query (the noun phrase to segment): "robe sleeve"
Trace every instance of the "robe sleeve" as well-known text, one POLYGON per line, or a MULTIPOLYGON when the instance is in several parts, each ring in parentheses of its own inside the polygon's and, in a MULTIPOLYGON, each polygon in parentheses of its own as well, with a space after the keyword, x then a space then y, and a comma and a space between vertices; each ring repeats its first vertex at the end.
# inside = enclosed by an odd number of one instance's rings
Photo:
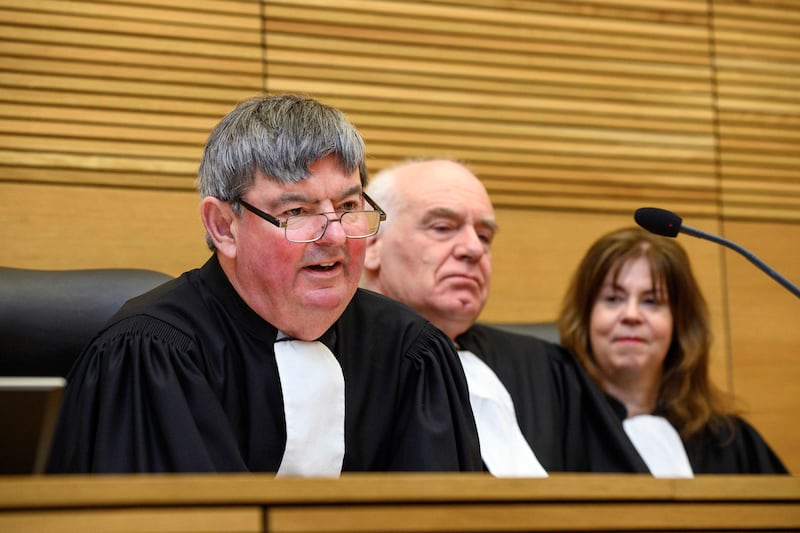
POLYGON ((68 384, 51 452, 48 471, 54 473, 104 473, 245 471, 246 467, 223 410, 206 379, 191 357, 194 346, 192 340, 176 329, 152 318, 136 316, 113 325, 89 344, 68 376, 68 384))
POLYGON ((732 428, 733 433, 727 428, 714 433, 708 428, 684 443, 695 474, 789 474, 788 470, 777 455, 754 427, 740 417, 734 417, 732 428))
POLYGON ((609 473, 615 472, 636 473, 650 473, 648 468, 625 433, 621 420, 605 396, 571 354, 565 354, 565 371, 570 377, 571 390, 567 393, 567 403, 571 405, 571 409, 578 412, 578 424, 572 424, 565 439, 566 459, 566 470, 609 473))
POLYGON ((405 355, 401 368, 401 380, 390 465, 388 469, 396 471, 480 471, 482 467, 477 432, 470 405, 466 382, 460 362, 453 346, 446 337, 432 326, 426 324, 418 340, 405 355))

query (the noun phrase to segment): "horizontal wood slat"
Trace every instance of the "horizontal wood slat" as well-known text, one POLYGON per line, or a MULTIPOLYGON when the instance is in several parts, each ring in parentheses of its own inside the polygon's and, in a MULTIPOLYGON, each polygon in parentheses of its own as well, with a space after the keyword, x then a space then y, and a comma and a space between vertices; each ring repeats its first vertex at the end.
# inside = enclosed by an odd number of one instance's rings
POLYGON ((609 18, 587 16, 579 6, 567 15, 551 12, 546 8, 533 12, 500 8, 496 5, 491 9, 478 9, 458 4, 445 6, 424 2, 398 2, 374 0, 367 3, 357 0, 341 0, 332 5, 326 0, 294 0, 280 1, 264 0, 267 7, 265 13, 268 19, 295 18, 332 24, 347 23, 391 29, 412 27, 419 31, 430 31, 455 35, 517 37, 525 35, 534 27, 538 36, 551 38, 555 37, 568 41, 597 42, 604 46, 627 46, 646 43, 656 48, 707 51, 708 42, 696 37, 703 34, 707 19, 702 15, 692 20, 684 20, 679 23, 663 23, 658 11, 653 11, 649 20, 627 20, 623 17, 609 18), (663 38, 674 39, 671 43, 663 38), (413 26, 407 23, 413 19, 413 26))
POLYGON ((166 189, 192 190, 203 143, 214 124, 239 101, 263 90, 261 6, 257 1, 213 1, 179 4, 154 1, 41 1, 7 0, 0 7, 0 181, 166 189))
POLYGON ((420 56, 429 55, 441 58, 438 52, 454 59, 472 54, 474 61, 494 61, 500 64, 512 64, 531 59, 533 55, 551 54, 563 56, 578 56, 641 61, 684 62, 688 64, 707 65, 706 56, 700 54, 692 56, 679 49, 660 49, 655 46, 609 46, 608 41, 596 42, 585 42, 566 41, 558 36, 548 36, 539 31, 532 33, 526 41, 500 36, 495 37, 475 35, 471 36, 466 49, 454 48, 458 45, 463 46, 463 37, 452 35, 446 32, 426 34, 425 39, 420 41, 419 32, 402 28, 376 28, 352 25, 345 22, 336 26, 298 20, 279 18, 270 10, 266 22, 268 29, 268 38, 287 39, 291 37, 314 36, 320 38, 350 35, 369 43, 371 52, 376 53, 382 50, 391 50, 396 43, 414 46, 420 56))
POLYGON ((718 213, 717 154, 713 109, 714 100, 707 11, 684 3, 637 9, 631 18, 624 14, 629 5, 611 3, 603 6, 611 16, 598 16, 575 3, 535 2, 517 4, 434 2, 418 3, 379 1, 366 3, 349 0, 329 4, 323 0, 265 1, 267 89, 272 92, 306 91, 345 110, 367 140, 370 168, 374 171, 408 157, 454 156, 467 162, 481 175, 496 205, 518 208, 550 208, 628 212, 633 204, 685 200, 693 212, 718 213))
POLYGON ((283 50, 300 50, 296 56, 308 61, 324 64, 332 59, 345 64, 353 61, 343 54, 351 53, 362 61, 372 61, 394 59, 394 64, 386 63, 383 68, 435 71, 426 60, 441 65, 446 69, 440 73, 463 70, 467 67, 483 66, 494 70, 489 72, 499 78, 508 73, 518 77, 525 71, 507 69, 517 67, 540 69, 576 70, 581 72, 602 71, 623 74, 645 74, 666 80, 672 78, 707 81, 708 71, 704 56, 694 56, 699 65, 670 64, 663 60, 661 64, 653 63, 659 58, 646 56, 636 61, 629 57, 618 58, 598 55, 586 57, 570 49, 553 50, 551 54, 545 54, 538 46, 530 45, 531 51, 516 48, 496 52, 476 48, 472 42, 452 42, 450 48, 443 49, 426 42, 420 43, 418 35, 404 42, 390 40, 382 33, 375 35, 375 41, 362 41, 363 46, 355 51, 351 41, 340 36, 349 34, 348 30, 356 31, 355 26, 344 27, 333 37, 325 35, 327 27, 321 28, 306 24, 302 34, 285 33, 288 29, 278 21, 267 20, 266 44, 271 53, 270 60, 281 60, 279 56, 271 55, 283 50))
MULTIPOLYGON (((186 116, 202 116, 212 125, 222 116, 236 104, 225 99, 216 100, 194 100, 167 97, 153 98, 148 95, 121 95, 66 91, 44 86, 40 88, 3 88, 1 93, 5 98, 1 101, 10 102, 12 106, 40 105, 46 110, 48 106, 73 107, 86 109, 88 113, 86 120, 108 120, 107 116, 113 117, 118 111, 122 111, 163 114, 169 112, 181 117, 186 116), (104 110, 101 115, 97 110, 104 110)), ((20 113, 9 111, 11 117, 20 113)), ((5 79, 0 72, 0 80, 5 79)))
POLYGON ((714 36, 717 61, 721 196, 724 217, 745 220, 789 220, 800 223, 800 104, 800 5, 770 0, 744 3, 730 0, 716 0, 714 6, 715 17, 714 36))
POLYGON ((343 0, 332 5, 325 0, 203 2, 184 7, 155 0, 120 2, 7 0, 0 8, 0 119, 0 166, 11 180, 37 179, 43 169, 53 172, 109 169, 107 185, 156 186, 161 175, 166 187, 191 186, 200 147, 213 123, 238 101, 263 90, 308 92, 346 110, 367 138, 372 172, 409 156, 451 156, 463 158, 479 171, 496 201, 504 202, 509 189, 520 194, 510 204, 537 207, 539 196, 568 204, 576 198, 605 212, 609 207, 609 190, 651 201, 691 194, 691 203, 708 202, 702 211, 728 215, 764 212, 795 220, 800 112, 800 62, 783 53, 799 50, 798 11, 777 2, 749 3, 719 0, 712 7, 681 0, 646 3, 618 0, 571 2, 534 1, 501 6, 489 0, 413 2, 343 0), (721 210, 726 198, 737 208, 721 210))
MULTIPOLYGON (((706 16, 707 6, 694 0, 651 0, 645 3, 640 0, 527 0, 523 2, 517 2, 510 4, 507 8, 522 11, 544 11, 566 13, 575 13, 590 9, 595 16, 606 16, 606 13, 633 13, 628 16, 633 17, 639 16, 635 13, 647 14, 652 18, 654 12, 660 12, 666 21, 676 17, 684 17, 693 15, 706 16)), ((497 6, 496 0, 429 0, 429 4, 454 5, 492 8, 497 6)))
POLYGON ((47 75, 80 77, 95 80, 99 78, 110 80, 136 81, 146 79, 154 82, 180 85, 185 90, 186 85, 224 88, 232 86, 244 88, 257 93, 261 85, 261 77, 259 72, 241 73, 228 73, 224 78, 217 72, 191 71, 166 66, 158 68, 102 63, 90 63, 83 61, 41 60, 28 57, 16 58, 0 57, 0 69, 7 71, 21 73, 38 73, 47 75))
MULTIPOLYGON (((636 117, 640 120, 649 120, 653 123, 664 121, 668 123, 676 120, 676 115, 681 112, 688 122, 706 120, 705 128, 711 130, 713 114, 711 109, 696 105, 698 101, 690 101, 692 107, 673 105, 680 102, 687 103, 687 97, 661 93, 632 91, 627 94, 633 99, 629 101, 609 98, 617 92, 602 93, 598 88, 588 94, 596 99, 570 99, 566 96, 574 96, 566 86, 555 94, 549 88, 550 94, 519 95, 508 93, 497 99, 493 99, 491 93, 483 93, 466 88, 454 87, 423 92, 413 88, 366 84, 358 81, 283 77, 269 75, 270 92, 300 91, 326 98, 348 98, 356 104, 362 98, 383 102, 383 110, 377 112, 392 116, 395 102, 399 105, 418 105, 431 104, 444 109, 452 105, 465 106, 467 110, 474 109, 477 117, 482 113, 491 116, 491 111, 496 109, 498 113, 519 111, 517 121, 524 118, 524 113, 544 109, 560 115, 550 121, 556 122, 562 120, 579 124, 581 117, 589 115, 587 120, 592 120, 592 116, 603 118, 608 115, 620 116, 627 120, 636 117)), ((359 110, 359 105, 352 108, 342 106, 348 115, 359 110)), ((575 88, 585 95, 585 89, 575 88)))
MULTIPOLYGON (((196 164, 180 164, 170 161, 159 162, 148 161, 146 165, 135 159, 107 157, 91 158, 60 155, 38 162, 39 166, 24 166, 24 160, 15 165, 11 162, 0 167, 5 183, 34 183, 38 185, 60 185, 82 187, 109 187, 109 173, 115 178, 111 187, 122 189, 138 189, 158 191, 172 191, 193 192, 196 175, 196 164)), ((0 156, 6 155, 0 151, 0 156)))
MULTIPOLYGON (((260 34, 241 30, 247 28, 248 20, 243 18, 241 27, 233 28, 219 27, 223 23, 218 15, 211 15, 193 23, 182 16, 183 12, 177 11, 172 13, 169 20, 146 19, 141 21, 131 17, 122 17, 109 5, 75 2, 76 7, 84 8, 76 14, 52 13, 39 13, 0 8, 0 19, 9 25, 28 27, 51 28, 55 30, 65 29, 70 32, 85 32, 94 34, 115 35, 122 39, 127 37, 154 36, 161 38, 168 34, 170 40, 181 41, 207 41, 232 44, 249 45, 258 45, 260 41, 260 34), (174 23, 175 19, 181 20, 179 24, 174 23)), ((35 7, 37 3, 29 3, 35 7)))

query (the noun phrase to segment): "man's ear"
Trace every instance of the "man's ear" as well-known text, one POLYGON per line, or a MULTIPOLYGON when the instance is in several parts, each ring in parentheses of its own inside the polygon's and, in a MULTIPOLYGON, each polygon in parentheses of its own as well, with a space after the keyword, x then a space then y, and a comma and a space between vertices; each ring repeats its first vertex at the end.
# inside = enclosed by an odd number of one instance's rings
POLYGON ((367 242, 364 265, 364 270, 372 272, 376 272, 380 267, 382 240, 376 235, 367 238, 367 242))
POLYGON ((238 220, 229 203, 213 197, 204 197, 201 202, 201 217, 206 231, 210 237, 212 242, 217 250, 224 255, 230 257, 235 257, 236 253, 236 235, 238 220))

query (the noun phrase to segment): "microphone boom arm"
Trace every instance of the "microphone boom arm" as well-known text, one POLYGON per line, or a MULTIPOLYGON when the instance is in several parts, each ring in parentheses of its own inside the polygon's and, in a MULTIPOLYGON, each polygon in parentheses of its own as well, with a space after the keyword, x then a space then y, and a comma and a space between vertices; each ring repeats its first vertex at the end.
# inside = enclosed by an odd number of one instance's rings
POLYGON ((681 224, 679 231, 695 237, 705 239, 727 247, 741 254, 757 267, 791 292, 800 299, 800 289, 773 269, 752 253, 735 243, 717 236, 692 227, 681 224))

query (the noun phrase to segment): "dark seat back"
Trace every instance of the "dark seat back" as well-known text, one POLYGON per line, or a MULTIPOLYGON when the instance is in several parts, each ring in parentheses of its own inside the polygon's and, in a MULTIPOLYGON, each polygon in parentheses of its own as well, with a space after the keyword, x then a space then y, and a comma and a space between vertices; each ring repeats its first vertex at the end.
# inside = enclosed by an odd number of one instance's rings
POLYGON ((502 323, 490 324, 493 326, 508 331, 521 334, 537 337, 551 342, 557 344, 560 342, 560 336, 558 330, 558 324, 554 321, 550 322, 528 323, 502 323))
POLYGON ((121 306, 127 300, 172 279, 169 275, 151 270, 129 269, 40 270, 0 267, 0 376, 65 376, 87 342, 121 306))

